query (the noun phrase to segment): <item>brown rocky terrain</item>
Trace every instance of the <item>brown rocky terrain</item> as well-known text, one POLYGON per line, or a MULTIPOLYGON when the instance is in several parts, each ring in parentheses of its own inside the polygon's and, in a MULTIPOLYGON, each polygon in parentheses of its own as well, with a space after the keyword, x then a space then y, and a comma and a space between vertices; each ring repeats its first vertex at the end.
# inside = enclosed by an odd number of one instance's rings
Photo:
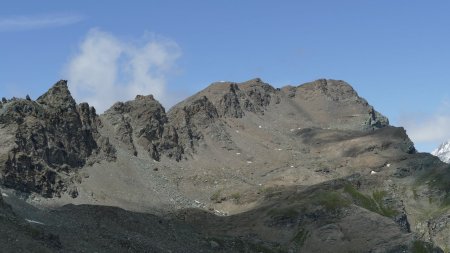
MULTIPOLYGON (((5 195, 1 210, 10 216, 2 216, 2 234, 20 234, 29 245, 40 245, 43 252, 445 252, 450 248, 449 233, 450 202, 448 197, 450 178, 448 166, 430 154, 417 153, 405 130, 393 126, 349 85, 342 81, 323 79, 297 86, 290 86, 276 89, 258 78, 243 83, 223 82, 215 83, 167 111, 151 96, 137 96, 135 100, 116 103, 101 116, 85 103, 77 105, 71 96, 66 81, 60 81, 36 101, 29 99, 3 100, 0 111, 0 177, 5 195)), ((5 240, 6 252, 14 252, 17 244, 5 240)), ((23 252, 34 247, 23 246, 23 252)))

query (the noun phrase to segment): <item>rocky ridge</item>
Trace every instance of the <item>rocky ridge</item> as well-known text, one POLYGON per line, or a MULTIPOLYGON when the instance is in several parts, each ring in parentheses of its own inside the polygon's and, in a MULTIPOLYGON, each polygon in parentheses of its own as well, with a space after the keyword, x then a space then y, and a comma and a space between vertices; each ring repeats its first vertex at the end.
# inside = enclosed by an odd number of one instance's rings
MULTIPOLYGON (((156 252, 199 252, 299 252, 443 252, 433 245, 444 247, 450 244, 446 235, 449 230, 447 202, 450 182, 446 165, 431 155, 418 153, 403 128, 394 127, 349 85, 343 81, 322 79, 295 87, 289 86, 277 89, 259 79, 253 79, 243 83, 217 82, 167 111, 151 96, 138 96, 132 101, 118 102, 99 117, 87 104, 77 105, 71 96, 65 81, 61 81, 37 100, 15 99, 1 102, 0 129, 4 142, 0 146, 1 177, 3 186, 25 192, 34 192, 46 197, 40 200, 28 199, 29 204, 52 207, 50 216, 46 210, 36 209, 11 195, 5 198, 19 217, 33 218, 32 227, 44 233, 60 235, 60 246, 64 251, 142 252, 149 248, 156 252), (9 162, 19 155, 30 163, 9 162), (55 181, 41 173, 54 173, 55 181), (61 204, 89 204, 78 206, 69 205, 54 209, 61 204), (98 205, 116 206, 127 210, 105 207, 98 205)), ((58 249, 49 247, 51 253, 58 249)))
MULTIPOLYGON (((132 101, 116 103, 101 116, 102 120, 112 126, 115 138, 123 144, 133 155, 138 156, 140 147, 152 159, 159 161, 162 155, 179 161, 183 158, 188 158, 196 153, 196 149, 201 143, 205 135, 212 135, 217 137, 217 141, 230 144, 230 134, 225 131, 224 126, 226 119, 240 119, 247 114, 258 115, 264 115, 267 109, 282 103, 282 98, 288 97, 294 100, 285 102, 293 103, 295 107, 295 96, 301 99, 302 103, 312 104, 317 102, 321 105, 325 103, 333 104, 336 111, 323 116, 329 116, 343 111, 348 114, 346 119, 348 126, 339 121, 339 126, 349 129, 362 130, 376 129, 389 125, 388 120, 376 111, 347 84, 341 81, 327 80, 320 80, 291 89, 276 89, 258 78, 242 83, 225 82, 219 83, 214 83, 206 89, 176 105, 166 114, 165 109, 151 96, 138 96, 132 101), (351 112, 344 111, 349 108, 351 112), (320 91, 316 95, 315 91, 320 91)), ((336 127, 336 123, 328 122, 308 122, 309 125, 326 124, 330 127, 336 127)), ((315 108, 308 108, 313 112, 315 108)), ((332 105, 327 105, 332 109, 332 105)))

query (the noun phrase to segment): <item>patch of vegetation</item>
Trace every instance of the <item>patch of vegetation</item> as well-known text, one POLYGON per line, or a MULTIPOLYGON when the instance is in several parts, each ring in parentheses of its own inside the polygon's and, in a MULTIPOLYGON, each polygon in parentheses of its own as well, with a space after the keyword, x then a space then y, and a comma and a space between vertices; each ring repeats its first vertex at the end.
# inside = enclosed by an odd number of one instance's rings
POLYGON ((299 230, 293 238, 292 241, 293 242, 299 247, 302 247, 304 244, 306 240, 310 235, 309 231, 306 230, 302 228, 299 229, 299 230))
POLYGON ((433 247, 428 243, 422 241, 418 241, 418 240, 413 242, 412 251, 412 253, 429 253, 433 252, 433 247))
POLYGON ((450 171, 450 166, 445 167, 441 167, 426 171, 426 173, 424 173, 416 180, 415 184, 420 186, 421 185, 427 185, 429 189, 433 189, 435 194, 428 196, 430 205, 434 203, 439 204, 441 208, 450 207, 450 173, 447 172, 450 171))
POLYGON ((270 253, 284 253, 284 251, 278 250, 273 250, 261 244, 252 243, 248 243, 248 247, 251 253, 252 252, 270 253))
POLYGON ((450 251, 449 247, 447 246, 449 245, 445 245, 444 250, 443 248, 444 253, 449 253, 450 251))
POLYGON ((441 196, 440 203, 440 207, 443 208, 450 207, 450 193, 447 192, 442 198, 441 196))
POLYGON ((269 194, 275 190, 275 188, 273 187, 262 187, 259 191, 259 193, 268 194, 269 194))
POLYGON ((431 170, 428 170, 419 177, 418 178, 415 183, 417 185, 421 185, 426 184, 431 188, 436 189, 442 192, 449 193, 450 193, 450 173, 447 172, 450 170, 450 166, 448 167, 443 167, 435 168, 431 170))
POLYGON ((220 189, 218 190, 211 195, 210 200, 217 203, 218 202, 220 202, 221 198, 221 196, 222 190, 220 189))
POLYGON ((263 187, 259 192, 265 195, 266 198, 269 198, 277 196, 282 194, 282 192, 275 187, 263 187))
POLYGON ((380 212, 378 213, 380 214, 387 217, 393 217, 397 215, 398 215, 398 211, 388 206, 384 205, 384 201, 383 200, 387 193, 386 191, 374 191, 372 194, 372 196, 375 201, 380 212))
POLYGON ((314 197, 318 204, 324 207, 329 211, 334 211, 341 208, 348 207, 351 203, 350 201, 342 196, 341 193, 333 191, 324 191, 326 192, 321 192, 317 193, 314 197))
POLYGON ((344 192, 350 195, 350 196, 357 205, 371 211, 387 217, 393 217, 397 215, 398 211, 390 207, 384 205, 383 199, 388 193, 384 191, 377 191, 373 192, 372 196, 366 195, 356 190, 352 185, 348 184, 344 186, 344 192))
POLYGON ((241 203, 242 196, 241 193, 237 192, 232 194, 231 193, 231 197, 230 195, 231 199, 235 200, 233 201, 238 204, 241 203))
POLYGON ((374 191, 372 194, 372 196, 376 203, 382 203, 384 197, 387 195, 386 191, 374 191))
POLYGON ((373 212, 377 212, 378 210, 376 203, 371 197, 364 194, 355 189, 352 185, 348 184, 344 186, 344 192, 348 193, 352 198, 355 202, 358 205, 364 208, 373 212))

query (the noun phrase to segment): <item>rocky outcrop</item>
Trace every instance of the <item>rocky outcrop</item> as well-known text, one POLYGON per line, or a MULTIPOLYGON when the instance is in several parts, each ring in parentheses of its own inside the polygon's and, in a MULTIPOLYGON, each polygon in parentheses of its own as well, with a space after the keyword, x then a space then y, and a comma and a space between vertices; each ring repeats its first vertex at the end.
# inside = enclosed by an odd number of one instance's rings
POLYGON ((245 95, 243 96, 244 100, 243 104, 246 111, 249 111, 255 113, 264 114, 265 108, 272 103, 276 103, 275 104, 280 102, 280 98, 277 94, 277 90, 270 85, 263 82, 261 79, 257 78, 240 84, 245 95))
POLYGON ((191 153, 195 152, 195 148, 203 137, 203 130, 211 126, 219 118, 219 114, 216 108, 205 95, 181 107, 175 107, 169 114, 170 123, 178 134, 179 138, 179 143, 187 153, 191 153))
POLYGON ((234 83, 230 83, 228 92, 222 96, 218 102, 219 113, 221 116, 228 117, 240 118, 243 117, 244 113, 240 105, 239 89, 238 85, 234 83))
POLYGON ((102 155, 104 159, 114 159, 114 149, 104 140, 100 138, 97 129, 99 121, 94 109, 85 103, 77 105, 69 92, 66 81, 59 81, 50 90, 35 101, 24 99, 18 99, 4 103, 0 116, 0 128, 7 132, 5 138, 11 141, 2 144, 0 163, 1 183, 8 187, 17 189, 24 192, 37 192, 47 197, 56 196, 66 190, 71 180, 71 174, 81 167, 85 165, 89 158, 96 155, 102 155))
POLYGON ((164 109, 159 102, 154 99, 153 96, 144 96, 138 95, 135 100, 123 103, 118 102, 105 112, 103 119, 107 121, 113 126, 115 139, 116 138, 124 144, 136 157, 140 148, 146 152, 146 154, 155 160, 160 160, 162 154, 166 154, 170 157, 174 157, 177 160, 181 159, 182 149, 178 144, 178 136, 177 132, 172 126, 168 125, 168 119, 164 109))
POLYGON ((264 114, 265 109, 273 102, 279 102, 279 96, 278 96, 275 88, 264 82, 258 78, 241 83, 225 82, 214 83, 204 90, 186 101, 197 99, 202 96, 206 96, 216 108, 217 112, 220 117, 241 118, 245 115, 245 112, 251 112, 259 114, 264 114))
POLYGON ((195 152, 195 148, 203 137, 203 130, 207 128, 213 124, 219 116, 216 107, 204 96, 194 100, 187 104, 176 108, 167 116, 162 105, 151 96, 139 96, 134 100, 123 103, 121 102, 117 103, 108 110, 102 116, 103 120, 107 121, 113 128, 115 138, 126 146, 128 150, 136 156, 139 155, 139 150, 143 150, 146 155, 157 161, 159 161, 163 155, 178 161, 182 159, 184 154, 191 154, 195 152))

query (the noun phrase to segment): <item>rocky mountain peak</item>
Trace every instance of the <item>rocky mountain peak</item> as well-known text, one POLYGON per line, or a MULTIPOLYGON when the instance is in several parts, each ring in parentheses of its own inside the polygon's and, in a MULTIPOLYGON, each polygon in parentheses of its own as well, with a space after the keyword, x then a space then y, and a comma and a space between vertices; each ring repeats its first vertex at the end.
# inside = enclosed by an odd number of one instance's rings
POLYGON ((248 112, 259 114, 264 114, 265 108, 272 102, 280 101, 276 93, 276 89, 264 82, 260 78, 256 78, 241 83, 227 82, 219 82, 213 83, 204 90, 189 98, 185 101, 175 106, 174 108, 179 107, 184 107, 188 104, 192 103, 204 96, 211 102, 217 112, 219 117, 232 118, 241 118, 248 112))
POLYGON ((135 100, 143 100, 156 101, 153 95, 146 95, 148 96, 142 95, 137 95, 135 98, 135 100))
POLYGON ((342 129, 368 130, 380 128, 390 125, 388 119, 377 111, 363 98, 358 95, 351 85, 341 80, 324 79, 320 79, 315 81, 303 84, 296 87, 289 86, 281 89, 281 92, 289 97, 291 101, 295 101, 302 109, 305 117, 313 119, 313 125, 320 125, 326 127, 342 129), (318 108, 327 108, 325 110, 318 108))
POLYGON ((134 100, 132 100, 125 102, 119 102, 115 103, 112 107, 105 112, 105 114, 110 114, 114 112, 114 111, 122 113, 132 113, 128 116, 138 119, 142 117, 151 117, 155 114, 165 114, 165 110, 161 104, 151 95, 143 96, 145 95, 137 95, 134 100))
POLYGON ((55 84, 44 94, 37 99, 37 102, 41 104, 53 107, 71 108, 75 108, 76 104, 76 103, 70 92, 67 84, 67 80, 60 80, 55 84))
POLYGON ((450 163, 450 140, 443 143, 436 149, 431 153, 432 155, 436 156, 442 161, 446 163, 450 163))
POLYGON ((151 95, 146 96, 138 95, 134 100, 123 102, 119 102, 115 104, 102 115, 103 121, 111 125, 115 138, 125 146, 134 156, 143 155, 149 156, 155 160, 160 160, 162 154, 166 154, 170 157, 174 157, 178 160, 181 159, 182 148, 178 145, 178 137, 177 133, 173 127, 167 124, 168 120, 164 107, 151 95))
POLYGON ((245 85, 245 83, 252 84, 256 84, 254 85, 259 84, 265 84, 265 83, 261 78, 257 77, 255 78, 254 78, 244 82, 245 85))
POLYGON ((325 79, 318 79, 318 80, 304 84, 300 86, 302 93, 306 99, 319 96, 325 96, 332 100, 337 101, 342 101, 351 100, 355 101, 359 99, 359 97, 357 93, 352 86, 345 82, 341 80, 325 79))
MULTIPOLYGON (((36 192, 48 197, 59 195, 66 190, 77 170, 89 162, 97 161, 94 157, 100 155, 102 160, 110 160, 115 158, 115 151, 106 138, 99 135, 98 128, 100 123, 94 108, 83 102, 78 106, 71 95, 65 80, 61 80, 35 101, 28 99, 14 99, 7 103, 0 117, 0 131, 2 136, 9 141, 0 144, 0 150, 4 151, 0 157, 0 178, 3 185, 26 192, 36 192)), ((76 197, 76 189, 71 194, 76 197)))

